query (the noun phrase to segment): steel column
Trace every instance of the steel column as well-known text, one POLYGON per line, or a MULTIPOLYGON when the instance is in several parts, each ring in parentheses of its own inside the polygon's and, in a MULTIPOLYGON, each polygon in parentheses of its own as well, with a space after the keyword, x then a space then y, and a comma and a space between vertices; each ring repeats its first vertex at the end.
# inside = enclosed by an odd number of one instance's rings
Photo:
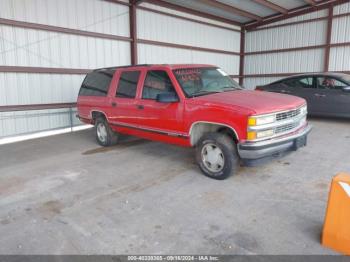
POLYGON ((239 83, 242 87, 243 83, 244 67, 245 45, 245 28, 243 27, 241 27, 240 42, 240 54, 239 71, 239 83))
POLYGON ((136 6, 135 1, 130 0, 130 4, 131 4, 129 8, 129 19, 130 33, 130 37, 132 40, 131 45, 130 43, 131 59, 131 63, 132 65, 136 65, 138 62, 137 42, 137 31, 136 10, 136 6))
POLYGON ((333 13, 333 5, 331 5, 328 10, 327 27, 326 44, 325 51, 324 66, 324 70, 325 72, 329 71, 329 61, 330 57, 331 39, 332 31, 333 13))

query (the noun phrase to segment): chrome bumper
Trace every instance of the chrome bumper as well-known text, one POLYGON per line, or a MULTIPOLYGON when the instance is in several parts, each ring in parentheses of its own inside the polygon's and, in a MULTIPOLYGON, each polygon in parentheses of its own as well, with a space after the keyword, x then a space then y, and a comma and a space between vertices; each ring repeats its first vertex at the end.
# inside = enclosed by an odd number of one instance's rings
POLYGON ((267 158, 272 158, 277 157, 289 151, 294 151, 301 147, 306 145, 308 133, 312 130, 312 126, 308 125, 307 126, 299 130, 295 133, 291 135, 284 136, 281 138, 277 138, 263 141, 255 142, 246 142, 238 144, 238 152, 241 158, 244 162, 248 162, 252 160, 261 160, 267 158))

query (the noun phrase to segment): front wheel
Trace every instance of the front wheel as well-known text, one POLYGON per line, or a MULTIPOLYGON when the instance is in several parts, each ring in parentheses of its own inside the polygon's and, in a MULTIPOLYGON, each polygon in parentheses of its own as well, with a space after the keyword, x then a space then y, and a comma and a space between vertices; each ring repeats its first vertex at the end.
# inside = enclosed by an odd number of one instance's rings
POLYGON ((231 138, 225 134, 217 133, 208 133, 203 136, 198 143, 196 149, 196 157, 197 163, 203 173, 207 176, 218 180, 222 180, 237 172, 239 167, 239 157, 237 152, 236 145, 232 138, 231 138))
POLYGON ((98 118, 95 123, 95 127, 96 139, 98 143, 102 146, 110 146, 116 144, 118 140, 118 134, 113 131, 110 127, 107 122, 104 118, 98 118))

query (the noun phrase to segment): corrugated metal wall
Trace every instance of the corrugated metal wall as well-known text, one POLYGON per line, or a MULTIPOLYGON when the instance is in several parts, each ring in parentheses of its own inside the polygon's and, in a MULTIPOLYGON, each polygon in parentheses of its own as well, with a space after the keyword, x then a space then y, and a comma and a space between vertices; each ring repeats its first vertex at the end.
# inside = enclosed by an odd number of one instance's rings
MULTIPOLYGON (((350 46, 345 46, 341 47, 332 47, 330 51, 330 58, 329 67, 331 71, 350 71, 350 46)), ((332 26, 332 32, 331 43, 334 44, 339 43, 350 42, 350 16, 346 16, 342 17, 338 17, 334 18, 332 26)), ((344 14, 350 12, 350 3, 341 5, 334 7, 334 15, 344 14)))
MULTIPOLYGON (((23 28, 4 25, 0 25, 0 65, 11 66, 16 66, 90 69, 99 67, 130 64, 130 46, 128 42, 69 34, 23 28)), ((129 7, 112 3, 106 1, 88 0, 0 0, 0 18, 88 31, 129 37, 129 7)), ((46 104, 72 102, 76 101, 78 91, 84 75, 80 74, 53 74, 31 73, 0 73, 0 105, 46 104)), ((0 113, 0 137, 65 127, 69 126, 72 119, 74 124, 78 124, 70 109, 50 109, 50 110, 7 112, 0 113)))
MULTIPOLYGON (((240 33, 234 31, 197 23, 177 18, 151 12, 146 10, 138 9, 137 16, 138 38, 163 42, 207 48, 216 49, 227 51, 236 52, 240 52, 240 33)), ((139 63, 204 63, 217 65, 221 67, 228 73, 232 75, 237 75, 239 70, 239 56, 235 55, 206 52, 194 50, 186 50, 178 48, 160 46, 145 44, 138 44, 139 59, 139 63)), ((222 25, 224 24, 193 16, 179 12, 175 12, 175 14, 202 21, 209 21, 216 24, 222 25)), ((175 11, 144 3, 143 6, 169 13, 173 15, 175 11)), ((224 26, 239 29, 239 28, 225 24, 224 26)))
MULTIPOLYGON (((281 21, 263 26, 254 31, 250 31, 246 33, 245 51, 248 53, 245 57, 244 70, 244 74, 251 75, 244 78, 244 83, 245 87, 252 89, 259 85, 263 85, 285 77, 281 76, 272 77, 273 74, 286 73, 320 72, 324 70, 325 52, 325 48, 310 49, 279 52, 260 54, 248 54, 250 52, 303 47, 322 45, 326 45, 327 19, 320 20, 277 27, 273 26, 325 17, 329 14, 327 9, 281 21), (253 75, 268 74, 268 76, 255 76, 253 75)), ((337 47, 330 47, 329 66, 329 71, 350 71, 350 45, 337 47)), ((350 42, 350 16, 333 17, 331 40, 331 44, 350 42)), ((350 2, 344 4, 335 6, 333 12, 335 16, 350 12, 350 2)))
MULTIPOLYGON (((130 50, 130 42, 87 36, 18 27, 7 25, 0 25, 0 66, 15 66, 80 69, 90 69, 109 66, 126 65, 131 63, 130 50)), ((121 4, 98 0, 0 0, 0 18, 39 24, 119 36, 129 37, 129 7, 121 4)), ((137 38, 185 45, 239 52, 240 46, 240 33, 229 30, 139 9, 137 9, 137 38)), ((20 73, 0 73, 0 106, 75 102, 84 74, 20 73)), ((138 63, 205 63, 218 65, 225 69, 229 74, 237 75, 239 68, 239 56, 212 52, 190 50, 138 43, 138 63)), ((51 109, 49 110, 10 112, 0 112, 0 137, 65 127, 69 126, 72 119, 77 122, 70 109, 51 109)), ((235 26, 144 3, 142 6, 192 19, 240 30, 235 26)))
MULTIPOLYGON (((143 40, 138 43, 138 63, 202 63, 218 65, 232 75, 239 75, 239 55, 235 54, 240 52, 240 34, 239 27, 146 3, 142 3, 137 10, 137 38, 143 40), (164 44, 149 43, 150 40, 164 44), (159 11, 151 12, 147 8, 159 11), (173 15, 188 18, 187 20, 173 15)), ((0 66, 17 66, 55 68, 84 69, 131 64, 130 39, 107 39, 111 37, 90 36, 39 29, 31 29, 18 26, 0 24, 0 66)), ((278 49, 295 48, 319 45, 324 45, 326 40, 327 23, 325 19, 311 22, 268 28, 292 22, 298 22, 327 16, 327 9, 266 25, 246 34, 245 47, 244 74, 248 75, 244 80, 244 85, 249 88, 275 81, 283 76, 273 76, 278 74, 322 71, 325 58, 325 48, 257 54, 251 53, 278 49), (260 74, 266 74, 265 76, 251 77, 260 74)), ((125 5, 99 0, 0 0, 0 18, 98 33, 129 38, 130 29, 129 22, 129 7, 125 5)), ((75 102, 84 74, 30 73, 0 72, 0 106, 8 105, 41 104, 75 102)), ((0 113, 0 137, 69 126, 72 114, 68 109, 50 109, 37 111, 0 113)), ((350 70, 350 46, 343 46, 330 48, 330 64, 329 69, 339 71, 350 70)), ((333 18, 331 43, 349 42, 350 16, 333 18)), ((334 15, 350 12, 350 3, 334 7, 334 15)))
MULTIPOLYGON (((319 17, 323 17, 327 15, 327 10, 323 10, 313 13, 285 20, 268 25, 263 29, 252 31, 246 33, 245 52, 252 52, 281 49, 304 47, 324 44, 326 39, 327 21, 323 20, 305 23, 296 24, 279 27, 268 28, 270 26, 305 20, 319 17)), ((244 74, 249 74, 253 75, 258 74, 293 73, 312 72, 323 71, 324 56, 325 52, 323 48, 318 49, 302 50, 294 51, 245 55, 244 74)), ((248 77, 244 79, 244 87, 252 89, 259 85, 266 84, 277 80, 283 77, 248 77)))

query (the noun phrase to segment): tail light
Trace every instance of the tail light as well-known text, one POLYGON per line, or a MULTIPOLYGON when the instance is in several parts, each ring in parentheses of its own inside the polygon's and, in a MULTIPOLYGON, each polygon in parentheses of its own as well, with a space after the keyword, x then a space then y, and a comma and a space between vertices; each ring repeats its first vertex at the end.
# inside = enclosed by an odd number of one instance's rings
POLYGON ((257 91, 264 91, 262 87, 263 86, 258 86, 254 89, 257 91))

